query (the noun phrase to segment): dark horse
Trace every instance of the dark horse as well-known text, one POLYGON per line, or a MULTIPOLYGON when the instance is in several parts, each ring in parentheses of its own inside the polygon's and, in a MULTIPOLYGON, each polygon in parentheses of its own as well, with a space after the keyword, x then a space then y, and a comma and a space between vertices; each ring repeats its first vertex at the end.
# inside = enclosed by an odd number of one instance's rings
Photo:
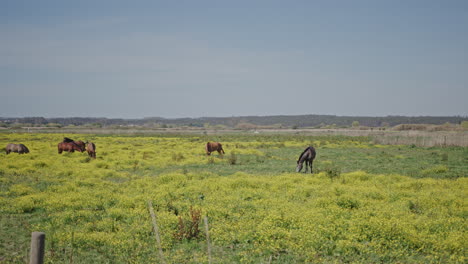
POLYGON ((84 142, 80 140, 78 141, 74 141, 74 140, 67 137, 64 137, 63 141, 58 145, 59 154, 61 154, 63 150, 64 151, 73 152, 76 150, 80 152, 84 152, 86 147, 84 142))
POLYGON ((85 142, 81 141, 82 140, 74 141, 74 140, 67 137, 64 137, 63 141, 61 142, 64 142, 68 143, 73 142, 79 146, 79 147, 83 149, 84 152, 85 146, 86 148, 85 142))
POLYGON ((209 155, 211 154, 211 152, 217 151, 220 155, 225 154, 225 153, 222 147, 221 143, 217 142, 207 142, 205 149, 206 149, 206 154, 209 155))
POLYGON ((86 146, 86 150, 89 156, 90 157, 96 159, 96 148, 95 144, 91 142, 87 142, 86 146))
POLYGON ((25 145, 21 144, 13 144, 11 143, 7 145, 5 149, 7 155, 8 154, 11 152, 17 152, 15 153, 22 154, 29 153, 29 150, 25 145))
POLYGON ((310 146, 309 146, 302 152, 297 161, 297 163, 296 172, 300 172, 302 169, 304 161, 306 162, 306 167, 304 173, 307 173, 307 167, 309 164, 311 174, 312 172, 312 167, 313 161, 316 156, 316 152, 314 148, 310 146))
POLYGON ((72 152, 76 151, 83 152, 84 150, 85 149, 74 142, 62 142, 58 143, 58 152, 60 155, 63 151, 72 152))
POLYGON ((86 147, 86 143, 80 140, 76 141, 73 142, 76 144, 84 151, 86 147))

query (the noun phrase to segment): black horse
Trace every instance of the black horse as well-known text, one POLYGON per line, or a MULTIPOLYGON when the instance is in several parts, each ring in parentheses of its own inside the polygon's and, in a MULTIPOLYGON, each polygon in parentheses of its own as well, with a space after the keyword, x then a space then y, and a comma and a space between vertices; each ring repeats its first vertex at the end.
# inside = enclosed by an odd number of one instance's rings
POLYGON ((313 160, 314 160, 316 156, 316 152, 314 148, 310 146, 309 146, 302 152, 297 161, 297 163, 296 172, 300 172, 302 170, 304 161, 306 162, 306 167, 304 173, 307 173, 307 167, 309 164, 310 169, 310 173, 312 173, 312 168, 313 160))

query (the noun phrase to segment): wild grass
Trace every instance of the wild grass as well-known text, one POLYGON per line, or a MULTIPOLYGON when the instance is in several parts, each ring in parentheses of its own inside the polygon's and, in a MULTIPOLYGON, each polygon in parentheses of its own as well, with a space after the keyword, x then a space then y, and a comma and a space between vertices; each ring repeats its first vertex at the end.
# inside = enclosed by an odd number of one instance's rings
POLYGON ((172 263, 208 263, 205 235, 199 228, 200 220, 204 215, 209 218, 213 263, 295 263, 299 262, 318 263, 464 263, 467 245, 466 228, 467 206, 466 202, 468 149, 461 147, 448 147, 386 146, 372 144, 369 137, 281 135, 201 135, 178 135, 130 136, 75 134, 71 138, 95 141, 98 151, 96 160, 88 159, 85 153, 57 153, 56 145, 66 134, 0 134, 0 146, 11 142, 26 144, 32 153, 25 155, 11 154, 0 157, 0 263, 26 263, 31 231, 44 231, 46 235, 46 263, 151 263, 160 262, 147 205, 148 200, 152 201, 157 216, 165 258, 172 263), (313 174, 294 173, 297 157, 307 145, 313 145, 317 151, 313 174), (208 141, 221 141, 226 152, 225 158, 217 154, 205 156, 204 145, 208 141))

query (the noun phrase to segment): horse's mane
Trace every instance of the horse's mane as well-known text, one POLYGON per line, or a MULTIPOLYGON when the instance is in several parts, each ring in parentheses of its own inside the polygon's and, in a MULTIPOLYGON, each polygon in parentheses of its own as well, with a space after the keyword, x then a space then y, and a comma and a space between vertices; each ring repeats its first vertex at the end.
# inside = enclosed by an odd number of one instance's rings
POLYGON ((63 142, 67 142, 68 143, 73 142, 75 141, 67 137, 64 137, 63 142))
POLYGON ((300 155, 297 161, 298 162, 299 162, 301 158, 308 150, 312 150, 314 148, 310 146, 308 146, 300 155))

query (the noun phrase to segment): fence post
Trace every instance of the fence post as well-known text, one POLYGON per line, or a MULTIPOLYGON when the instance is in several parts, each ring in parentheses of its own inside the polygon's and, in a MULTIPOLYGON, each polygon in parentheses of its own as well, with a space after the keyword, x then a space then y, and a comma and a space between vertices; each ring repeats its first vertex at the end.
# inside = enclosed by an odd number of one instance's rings
POLYGON ((152 203, 149 199, 148 201, 148 205, 152 219, 153 227, 155 234, 156 239, 159 251, 160 259, 161 257, 161 262, 164 264, 166 263, 163 252, 161 244, 161 241, 159 233, 159 229, 156 221, 156 217, 154 211, 152 203))
POLYGON ((32 235, 31 239, 30 260, 30 264, 43 264, 44 260, 45 240, 45 233, 41 232, 33 232, 32 235))
POLYGON ((213 263, 212 262, 211 251, 211 245, 210 241, 209 232, 208 219, 206 215, 204 218, 204 220, 205 228, 207 240, 208 252, 208 258, 209 264, 213 263))

